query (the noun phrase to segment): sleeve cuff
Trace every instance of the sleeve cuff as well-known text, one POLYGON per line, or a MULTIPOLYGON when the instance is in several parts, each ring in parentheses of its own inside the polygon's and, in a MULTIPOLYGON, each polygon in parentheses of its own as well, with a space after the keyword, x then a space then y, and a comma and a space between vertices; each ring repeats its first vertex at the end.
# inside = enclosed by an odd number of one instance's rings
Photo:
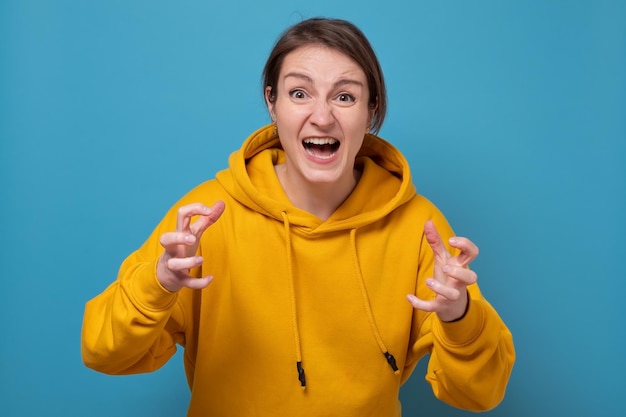
POLYGON ((444 343, 451 345, 460 346, 469 344, 475 340, 480 334, 484 326, 484 307, 481 299, 470 299, 467 311, 461 319, 451 322, 444 322, 438 319, 437 333, 444 343))
POLYGON ((177 297, 177 293, 169 291, 161 285, 157 278, 156 271, 156 260, 143 266, 146 270, 145 273, 137 274, 134 278, 131 286, 132 290, 132 297, 143 307, 150 310, 165 310, 172 306, 175 302, 177 297))

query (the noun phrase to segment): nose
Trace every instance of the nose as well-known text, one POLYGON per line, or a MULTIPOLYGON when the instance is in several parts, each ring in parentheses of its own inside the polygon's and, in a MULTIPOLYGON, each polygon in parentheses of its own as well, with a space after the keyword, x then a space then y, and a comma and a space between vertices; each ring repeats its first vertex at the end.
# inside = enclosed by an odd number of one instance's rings
POLYGON ((333 124, 334 122, 333 107, 325 100, 317 100, 312 104, 311 113, 309 117, 310 122, 320 127, 327 127, 333 124))

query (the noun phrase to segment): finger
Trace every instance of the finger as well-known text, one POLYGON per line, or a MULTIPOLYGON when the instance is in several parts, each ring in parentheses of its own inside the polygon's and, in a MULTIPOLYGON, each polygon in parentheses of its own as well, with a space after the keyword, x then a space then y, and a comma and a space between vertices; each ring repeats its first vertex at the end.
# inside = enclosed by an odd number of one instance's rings
POLYGON ((416 309, 428 312, 436 312, 436 302, 432 300, 423 300, 412 294, 407 294, 407 299, 410 304, 416 309))
POLYGON ((176 230, 180 232, 189 230, 189 226, 191 222, 192 217, 198 215, 210 215, 212 211, 209 207, 201 203, 194 203, 182 206, 178 209, 177 216, 177 226, 176 230))
POLYGON ((213 276, 206 276, 208 277, 197 278, 189 277, 181 280, 181 285, 188 288, 197 290, 205 288, 213 281, 213 276))
POLYGON ((460 254, 454 257, 457 263, 461 266, 467 266, 471 262, 478 256, 479 252, 479 248, 470 240, 466 238, 462 237, 453 237, 449 239, 449 244, 454 247, 460 250, 460 254))
POLYGON ((190 225, 190 230, 195 236, 200 237, 206 229, 217 221, 224 211, 225 205, 223 201, 218 201, 210 208, 208 213, 200 216, 195 222, 190 225))
POLYGON ((433 222, 429 220, 424 224, 424 232, 426 239, 431 247, 435 255, 440 261, 444 261, 450 257, 450 255, 442 241, 440 236, 433 222))
POLYGON ((444 266, 443 271, 448 277, 452 278, 457 281, 463 286, 467 286, 472 284, 477 281, 477 274, 472 270, 466 267, 450 265, 444 266))
POLYGON ((461 291, 457 288, 446 285, 434 279, 430 278, 426 280, 426 285, 434 292, 438 295, 441 296, 450 301, 457 301, 461 296, 461 291))
POLYGON ((203 258, 199 256, 191 256, 193 257, 179 258, 171 258, 166 261, 167 268, 171 271, 177 272, 181 272, 181 271, 185 272, 192 268, 200 266, 203 262, 203 258))
POLYGON ((178 245, 185 245, 189 246, 193 245, 197 241, 196 237, 192 234, 180 232, 167 232, 160 236, 160 243, 165 249, 168 254, 172 256, 177 256, 177 251, 178 245))

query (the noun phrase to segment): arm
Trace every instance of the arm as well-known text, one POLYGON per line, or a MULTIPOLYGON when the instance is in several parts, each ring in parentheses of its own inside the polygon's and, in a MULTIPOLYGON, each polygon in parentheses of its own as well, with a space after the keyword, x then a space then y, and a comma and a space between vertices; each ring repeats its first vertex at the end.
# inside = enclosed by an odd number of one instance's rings
POLYGON ((474 411, 489 410, 498 405, 503 398, 515 358, 513 343, 511 334, 497 313, 482 296, 476 283, 477 275, 467 267, 478 254, 478 248, 467 238, 451 237, 448 242, 456 256, 451 256, 433 223, 427 222, 424 229, 424 237, 431 252, 425 257, 432 266, 433 277, 419 279, 418 285, 426 285, 426 289, 418 289, 419 297, 412 295, 406 296, 414 308, 430 313, 420 326, 418 339, 412 351, 430 350, 427 378, 438 398, 453 406, 474 411))
POLYGON ((218 202, 211 208, 198 204, 183 206, 176 212, 170 212, 140 249, 129 256, 122 264, 117 280, 102 293, 87 303, 84 315, 82 333, 82 359, 88 367, 108 374, 126 374, 152 371, 162 366, 176 351, 175 343, 184 343, 183 327, 184 321, 182 310, 177 302, 178 290, 184 287, 199 289, 209 285, 211 277, 196 278, 191 275, 191 269, 202 264, 202 258, 195 255, 198 243, 203 232, 218 219, 224 209, 224 203, 218 202), (192 216, 200 216, 192 223, 192 216))

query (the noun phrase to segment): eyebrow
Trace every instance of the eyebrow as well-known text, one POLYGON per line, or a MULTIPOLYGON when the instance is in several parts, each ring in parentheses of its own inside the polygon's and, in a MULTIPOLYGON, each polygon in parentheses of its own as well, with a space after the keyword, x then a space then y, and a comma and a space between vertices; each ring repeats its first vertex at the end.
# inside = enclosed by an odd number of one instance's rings
MULTIPOLYGON (((357 80, 352 79, 348 78, 342 78, 334 83, 334 88, 339 87, 345 85, 355 85, 363 88, 363 83, 357 80)), ((301 73, 292 72, 285 74, 284 78, 293 77, 300 79, 310 84, 314 84, 313 79, 306 75, 301 73)))

